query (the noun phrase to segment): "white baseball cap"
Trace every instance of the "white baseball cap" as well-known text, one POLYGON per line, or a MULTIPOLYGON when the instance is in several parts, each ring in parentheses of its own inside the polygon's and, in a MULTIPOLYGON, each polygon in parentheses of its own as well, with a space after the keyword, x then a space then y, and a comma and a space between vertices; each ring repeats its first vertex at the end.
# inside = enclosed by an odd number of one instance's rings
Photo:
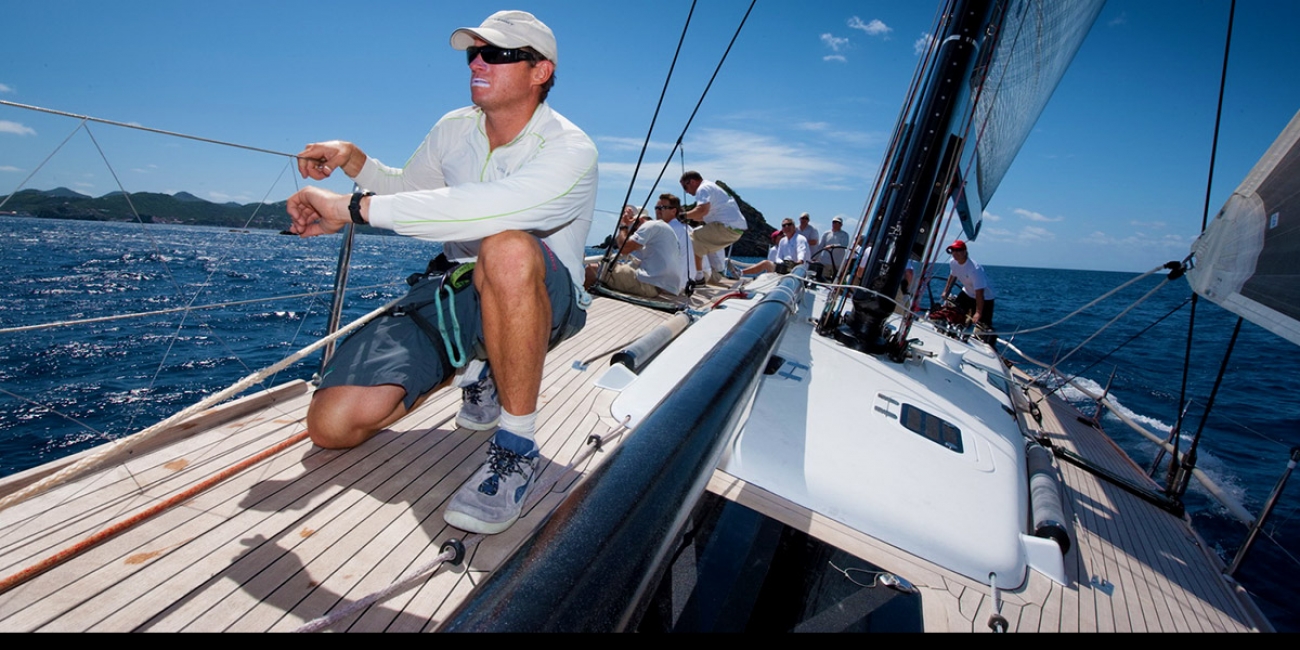
POLYGON ((451 46, 457 50, 464 51, 473 45, 476 37, 498 47, 512 49, 531 47, 554 63, 558 63, 558 56, 556 40, 552 31, 549 27, 530 13, 522 11, 500 11, 490 16, 477 28, 461 28, 454 31, 450 39, 451 46))

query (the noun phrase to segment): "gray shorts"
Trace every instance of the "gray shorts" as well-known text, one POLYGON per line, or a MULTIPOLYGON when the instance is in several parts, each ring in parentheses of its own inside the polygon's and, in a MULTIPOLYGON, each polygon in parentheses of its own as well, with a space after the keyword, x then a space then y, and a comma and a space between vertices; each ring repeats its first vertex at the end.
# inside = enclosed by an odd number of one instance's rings
MULTIPOLYGON (((393 313, 378 317, 347 338, 338 348, 324 371, 319 388, 343 385, 363 386, 400 385, 405 389, 404 405, 409 410, 417 399, 451 377, 457 371, 444 340, 443 332, 452 339, 454 355, 486 359, 482 327, 480 296, 472 282, 448 299, 444 291, 441 306, 443 326, 439 326, 439 303, 434 299, 442 284, 442 274, 422 277, 395 308, 393 313), (432 337, 410 313, 418 313, 431 327, 432 337)), ((585 325, 586 311, 580 306, 576 291, 566 267, 541 240, 537 238, 546 266, 545 285, 550 299, 552 318, 550 348, 575 334, 585 325)))

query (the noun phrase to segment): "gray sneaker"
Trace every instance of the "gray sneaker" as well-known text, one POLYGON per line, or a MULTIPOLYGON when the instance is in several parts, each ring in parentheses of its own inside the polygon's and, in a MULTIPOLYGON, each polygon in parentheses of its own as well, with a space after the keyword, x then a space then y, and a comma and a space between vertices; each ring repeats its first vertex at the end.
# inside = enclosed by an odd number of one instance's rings
POLYGON ((484 431, 493 429, 497 426, 501 412, 501 408, 498 398, 498 392, 491 374, 487 374, 476 383, 467 387, 462 388, 462 405, 456 417, 456 426, 479 431, 484 431))
POLYGON ((454 494, 444 513, 445 522, 455 527, 472 533, 495 534, 508 529, 519 517, 536 469, 539 450, 533 441, 503 430, 498 430, 489 445, 487 462, 454 494))

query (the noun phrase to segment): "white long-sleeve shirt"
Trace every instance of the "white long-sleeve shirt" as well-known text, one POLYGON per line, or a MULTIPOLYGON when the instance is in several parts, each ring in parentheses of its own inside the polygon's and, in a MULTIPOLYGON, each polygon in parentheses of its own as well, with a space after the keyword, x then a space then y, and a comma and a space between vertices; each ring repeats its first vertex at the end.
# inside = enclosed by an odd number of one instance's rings
POLYGON ((597 149, 584 132, 543 103, 519 135, 511 142, 492 150, 485 130, 482 110, 473 106, 450 112, 438 121, 403 168, 391 168, 370 157, 354 180, 362 187, 379 195, 370 200, 368 219, 372 226, 389 229, 404 235, 444 242, 444 253, 455 262, 476 260, 480 239, 503 231, 520 230, 541 237, 567 268, 576 286, 582 286, 584 247, 592 221, 597 188, 597 149))
POLYGON ((809 257, 809 247, 806 238, 796 233, 793 237, 783 237, 778 244, 777 249, 777 262, 788 261, 793 262, 797 264, 807 262, 809 257))

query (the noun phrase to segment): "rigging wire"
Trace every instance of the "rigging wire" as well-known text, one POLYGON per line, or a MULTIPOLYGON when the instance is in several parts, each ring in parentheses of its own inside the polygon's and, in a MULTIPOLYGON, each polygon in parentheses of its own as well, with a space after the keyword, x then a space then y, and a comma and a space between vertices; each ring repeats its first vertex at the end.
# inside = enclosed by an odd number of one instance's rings
POLYGON ((41 403, 10 391, 0 387, 0 394, 6 395, 17 400, 48 411, 49 412, 84 428, 89 431, 99 436, 108 439, 108 434, 78 419, 64 413, 46 404, 41 403))
MULTIPOLYGON (((638 157, 624 200, 622 205, 627 205, 634 188, 637 177, 643 161, 670 83, 672 79, 677 62, 686 37, 697 2, 693 0, 679 38, 677 46, 666 77, 649 126, 638 157)), ((611 248, 606 250, 606 259, 610 256, 611 248)), ((617 235, 618 222, 616 222, 616 229, 614 234, 617 235)), ((640 207, 644 209, 645 205, 640 207)))
POLYGON ((1008 332, 990 332, 989 334, 1007 338, 1022 334, 1038 332, 1060 325, 1126 288, 1138 282, 1167 268, 1164 264, 1137 276, 1109 291, 1051 324, 1008 332))
POLYGON ((1161 316, 1141 330, 1127 339, 1083 369, 1065 378, 1063 382, 1055 388, 1043 393, 1041 397, 1035 402, 1041 402, 1049 396, 1062 388, 1071 381, 1081 376, 1135 340, 1143 336, 1150 330, 1170 316, 1180 310, 1191 301, 1190 297, 1161 316))
POLYGON ((0 208, 3 208, 13 196, 17 193, 52 159, 85 124, 85 120, 82 120, 50 153, 49 155, 36 166, 28 176, 21 180, 15 189, 2 200, 0 200, 0 208))
POLYGON ((648 205, 658 185, 671 162, 674 155, 682 145, 682 140, 687 132, 701 107, 719 73, 742 30, 755 5, 757 0, 751 0, 750 4, 720 59, 681 132, 677 138, 664 163, 642 206, 648 205))
POLYGON ((1188 450, 1179 463, 1180 475, 1178 479, 1169 491, 1173 498, 1180 500, 1185 493, 1191 478, 1191 472, 1196 467, 1197 451, 1204 429, 1214 405, 1228 367, 1228 363, 1238 338, 1244 318, 1239 317, 1236 323, 1222 360, 1203 413, 1188 450))
MULTIPOLYGON (((145 224, 131 197, 87 122, 93 122, 237 148, 251 151, 288 157, 297 160, 298 156, 277 151, 110 120, 0 100, 1 105, 80 119, 77 127, 20 183, 18 187, 0 202, 2 207, 80 130, 84 131, 99 154, 120 192, 137 224, 153 248, 167 278, 179 296, 184 300, 185 292, 170 268, 158 242, 145 224)), ((224 257, 216 262, 185 307, 172 310, 163 310, 157 313, 182 313, 181 318, 145 390, 151 389, 156 383, 191 312, 198 310, 194 305, 223 261, 224 257)), ((217 342, 247 371, 251 370, 223 337, 206 322, 201 321, 199 327, 208 331, 217 342)), ((266 199, 284 176, 283 168, 257 206, 245 221, 244 228, 248 227, 256 217, 266 199)), ((305 325, 313 300, 299 323, 292 340, 296 340, 305 325)), ((127 426, 131 427, 144 404, 138 404, 127 426)), ((0 332, 19 331, 26 328, 11 328, 0 332)), ((292 167, 291 162, 284 169, 292 167)), ((96 319, 85 319, 89 322, 96 319)))
POLYGON ((1053 368, 1068 359, 1084 347, 1095 338, 1135 308, 1144 302, 1170 282, 1167 278, 1159 284, 1123 310, 1077 346, 1062 357, 1058 359, 1053 363, 1053 368))
POLYGON ((286 157, 298 160, 299 155, 225 141, 148 127, 136 124, 122 122, 18 103, 4 100, 0 100, 0 105, 6 106, 78 119, 84 122, 88 121, 148 132, 176 137, 257 152, 286 157))
MULTIPOLYGON (((1207 228, 1213 179, 1217 156, 1217 146, 1220 133, 1227 74, 1235 14, 1236 0, 1232 0, 1230 4, 1219 90, 1207 177, 1202 219, 1202 234, 1207 228)), ((1193 336, 1199 299, 1199 294, 1193 293, 1192 302, 1190 310, 1184 354, 1184 360, 1176 420, 1172 430, 1181 431, 1186 408, 1193 336)), ((1175 435, 1168 471, 1170 480, 1175 470, 1179 452, 1179 439, 1175 435)))

